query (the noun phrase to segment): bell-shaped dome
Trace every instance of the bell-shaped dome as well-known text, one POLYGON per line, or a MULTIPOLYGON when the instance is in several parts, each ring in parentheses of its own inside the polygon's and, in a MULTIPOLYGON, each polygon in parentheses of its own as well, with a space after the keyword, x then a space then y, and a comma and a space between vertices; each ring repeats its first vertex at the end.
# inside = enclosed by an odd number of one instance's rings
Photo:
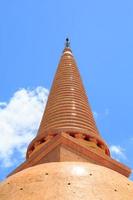
POLYGON ((133 200, 133 182, 129 180, 124 176, 116 172, 105 167, 89 163, 79 162, 56 162, 54 163, 50 163, 38 165, 34 167, 28 168, 22 171, 15 174, 8 178, 2 183, 0 185, 0 200, 61 200, 120 200, 133 200))

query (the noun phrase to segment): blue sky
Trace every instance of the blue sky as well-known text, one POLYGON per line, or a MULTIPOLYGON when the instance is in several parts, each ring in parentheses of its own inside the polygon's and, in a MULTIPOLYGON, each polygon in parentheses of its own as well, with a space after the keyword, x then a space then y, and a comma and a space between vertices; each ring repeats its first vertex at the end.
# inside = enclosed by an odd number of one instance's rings
POLYGON ((11 0, 0 0, 0 107, 0 118, 4 118, 3 125, 1 121, 0 124, 1 131, 4 123, 7 145, 6 151, 2 150, 5 146, 3 139, 3 131, 1 132, 0 165, 0 179, 2 179, 25 158, 22 157, 23 145, 27 145, 35 134, 38 126, 43 107, 46 101, 47 93, 46 89, 50 89, 51 83, 61 55, 66 37, 70 37, 72 50, 78 65, 87 93, 93 111, 102 136, 112 148, 112 155, 117 159, 131 167, 133 170, 133 158, 132 154, 133 150, 133 90, 132 92, 133 79, 133 0, 108 0, 110 1, 102 0, 81 0, 65 1, 59 0, 53 1, 37 0, 11 0), (10 131, 10 136, 8 139, 7 126, 10 122, 9 117, 9 113, 17 114, 20 120, 17 124, 17 129, 15 124, 16 114, 9 128, 15 127, 10 131), (33 115, 35 114, 34 106, 35 104, 38 112, 38 117, 33 119, 25 125, 24 123, 29 112, 33 115), (17 139, 15 144, 11 140, 11 135, 16 136, 18 131, 24 133, 19 134, 19 140, 17 139), (6 164, 7 159, 8 145, 10 145, 10 162, 12 159, 12 164, 6 164), (24 142, 20 142, 21 138, 25 134, 29 135, 24 142), (22 105, 26 102, 26 111, 22 113, 22 105), (28 133, 28 124, 32 127, 28 133), (23 122, 23 127, 21 124, 21 119, 23 122), (19 141, 20 147, 16 142, 19 141))

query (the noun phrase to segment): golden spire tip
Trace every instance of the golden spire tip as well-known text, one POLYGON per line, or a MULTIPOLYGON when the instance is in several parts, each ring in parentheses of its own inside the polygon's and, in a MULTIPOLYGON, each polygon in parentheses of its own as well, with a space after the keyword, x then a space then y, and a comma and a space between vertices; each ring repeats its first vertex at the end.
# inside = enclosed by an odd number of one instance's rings
POLYGON ((66 38, 65 48, 70 48, 70 42, 69 38, 66 38))

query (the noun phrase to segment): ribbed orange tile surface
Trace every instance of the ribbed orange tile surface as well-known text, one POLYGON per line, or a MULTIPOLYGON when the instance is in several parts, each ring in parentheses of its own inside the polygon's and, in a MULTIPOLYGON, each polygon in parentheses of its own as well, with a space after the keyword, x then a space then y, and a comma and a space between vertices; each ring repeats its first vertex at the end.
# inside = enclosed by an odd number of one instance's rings
POLYGON ((86 132, 94 134, 98 134, 98 131, 96 127, 90 107, 88 103, 87 95, 86 95, 82 82, 78 69, 71 51, 70 48, 65 48, 65 49, 62 56, 60 61, 58 67, 52 86, 49 96, 45 111, 40 127, 38 134, 39 135, 40 135, 46 131, 57 130, 55 129, 62 130, 77 130, 80 132, 86 132))

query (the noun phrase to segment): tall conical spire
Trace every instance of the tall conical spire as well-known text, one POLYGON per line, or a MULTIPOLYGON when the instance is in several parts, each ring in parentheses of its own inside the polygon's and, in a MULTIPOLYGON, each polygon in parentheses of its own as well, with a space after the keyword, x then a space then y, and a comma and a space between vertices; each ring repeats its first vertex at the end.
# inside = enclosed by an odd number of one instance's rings
POLYGON ((32 144, 37 140, 42 138, 50 133, 56 133, 64 131, 70 133, 79 133, 88 136, 91 140, 97 144, 96 147, 97 150, 101 150, 100 147, 103 148, 106 154, 109 155, 109 150, 106 144, 101 138, 95 123, 91 109, 89 105, 87 96, 80 76, 78 68, 70 48, 70 43, 68 38, 66 38, 65 48, 62 54, 55 76, 50 92, 45 110, 42 119, 37 136, 32 144))
POLYGON ((83 84, 74 58, 70 47, 70 43, 67 37, 63 52, 58 66, 48 98, 47 103, 40 125, 37 135, 30 144, 28 148, 26 157, 26 161, 13 171, 12 174, 22 170, 29 167, 43 163, 50 162, 74 161, 89 162, 95 163, 112 169, 128 177, 131 172, 129 168, 118 162, 114 160, 110 157, 110 153, 108 147, 101 137, 95 123, 93 116, 83 84))
POLYGON ((58 67, 50 92, 49 97, 47 103, 38 134, 39 135, 43 134, 45 132, 60 130, 63 131, 69 131, 69 129, 78 131, 83 133, 83 132, 92 134, 99 135, 98 131, 95 124, 93 117, 84 88, 82 82, 78 69, 71 50, 67 45, 64 50, 60 61, 58 67))

